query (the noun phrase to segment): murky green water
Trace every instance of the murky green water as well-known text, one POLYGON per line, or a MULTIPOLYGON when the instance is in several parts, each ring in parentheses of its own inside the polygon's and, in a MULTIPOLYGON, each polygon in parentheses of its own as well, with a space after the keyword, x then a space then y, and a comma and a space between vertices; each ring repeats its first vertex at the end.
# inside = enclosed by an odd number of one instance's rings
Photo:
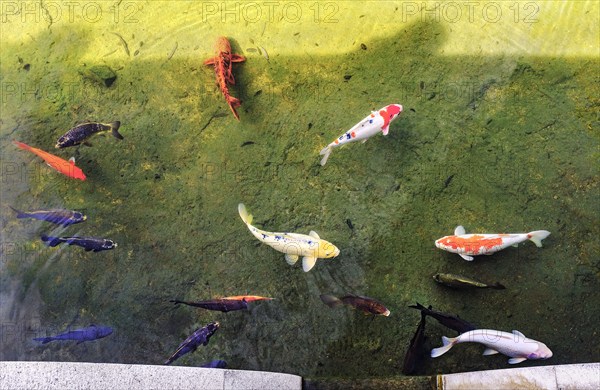
MULTIPOLYGON (((404 353, 419 320, 418 312, 406 307, 417 302, 452 313, 488 329, 517 330, 548 345, 555 354, 549 361, 526 362, 522 366, 598 361, 600 311, 599 172, 598 3, 590 2, 440 3, 402 2, 321 2, 253 3, 127 2, 81 2, 71 8, 61 3, 2 2, 1 62, 2 241, 0 320, 2 324, 1 360, 53 360, 161 364, 192 331, 216 319, 222 327, 206 346, 176 362, 191 366, 215 359, 225 359, 231 368, 288 372, 310 377, 386 377, 399 375, 404 353), (309 274, 286 264, 282 255, 255 240, 238 217, 237 203, 244 202, 260 227, 272 231, 316 232, 342 249, 339 258, 321 261, 309 274), (553 233, 539 249, 530 243, 470 262, 434 248, 433 240, 452 233, 458 223, 471 232, 517 232, 546 229, 553 233), (390 103, 402 103, 406 111, 391 126, 390 135, 335 150, 325 168, 319 166, 319 150, 372 111, 390 103), (243 100, 240 122, 235 121, 214 84, 213 70, 202 65, 220 34, 230 37, 235 51, 249 58, 234 70, 237 83, 232 92, 243 100), (57 138, 76 124, 90 120, 122 122, 123 141, 101 136, 88 148, 53 150, 57 138), (252 304, 250 311, 221 313, 170 305, 169 298, 196 300, 243 294, 271 296, 275 301, 252 304), (55 231, 48 223, 16 219, 8 206, 24 209, 59 207, 86 211, 87 222, 55 231), (346 308, 331 310, 318 299, 322 293, 368 295, 385 303, 393 314, 373 319, 346 308), (89 180, 81 182, 65 178, 10 142, 16 139, 67 158, 74 154, 89 180), (91 343, 38 345, 30 339, 91 323, 114 326, 114 335, 91 343), (77 247, 45 248, 38 236, 50 232, 57 235, 92 235, 114 239, 120 246, 111 252, 87 253, 77 247), (456 292, 435 284, 431 277, 438 272, 457 273, 508 286, 505 291, 456 292), (110 88, 84 75, 96 65, 107 65, 118 74, 110 88)), ((509 367, 503 355, 481 357, 482 347, 464 345, 436 360, 424 360, 420 375, 509 367)), ((430 320, 427 326, 428 347, 440 346, 440 336, 455 334, 430 320)))

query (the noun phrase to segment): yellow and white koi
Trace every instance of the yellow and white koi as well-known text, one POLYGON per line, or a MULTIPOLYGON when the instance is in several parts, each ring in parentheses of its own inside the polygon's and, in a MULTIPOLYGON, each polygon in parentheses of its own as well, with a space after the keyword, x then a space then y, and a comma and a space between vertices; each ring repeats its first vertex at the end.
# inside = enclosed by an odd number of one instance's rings
POLYGON ((238 204, 238 210, 241 218, 253 235, 260 241, 270 246, 274 249, 285 254, 286 263, 294 265, 301 256, 304 273, 310 271, 314 266, 318 258, 332 258, 338 256, 340 251, 336 246, 329 242, 320 238, 316 232, 312 231, 307 235, 295 233, 276 233, 261 230, 251 225, 253 218, 247 211, 243 203, 238 204))
POLYGON ((376 111, 372 111, 372 113, 336 139, 327 146, 321 150, 320 155, 324 156, 320 162, 321 166, 325 165, 333 148, 357 141, 366 142, 368 138, 373 136, 382 131, 384 136, 388 134, 391 121, 398 117, 403 110, 402 104, 391 104, 376 111))

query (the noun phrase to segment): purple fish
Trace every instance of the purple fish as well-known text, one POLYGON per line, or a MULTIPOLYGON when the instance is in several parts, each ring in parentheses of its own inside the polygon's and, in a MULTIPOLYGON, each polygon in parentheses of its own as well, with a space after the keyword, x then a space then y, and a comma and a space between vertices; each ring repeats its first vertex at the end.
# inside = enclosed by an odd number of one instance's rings
POLYGON ((165 363, 167 365, 171 364, 171 363, 187 353, 195 351, 200 345, 207 345, 211 336, 219 329, 219 322, 210 322, 207 326, 198 329, 181 343, 178 348, 175 352, 165 363))
POLYGON ((199 367, 210 368, 222 368, 222 369, 227 367, 227 365, 226 361, 222 360, 213 360, 213 361, 206 363, 203 364, 199 367))
POLYGON ((92 324, 88 327, 83 328, 70 331, 54 336, 38 338, 34 338, 33 340, 42 342, 44 344, 57 340, 77 340, 78 344, 86 341, 90 341, 102 338, 108 336, 113 333, 113 329, 111 327, 103 326, 97 326, 92 324))
POLYGON ((41 240, 45 242, 48 246, 52 247, 56 247, 61 243, 65 243, 69 245, 75 245, 83 247, 87 251, 91 251, 98 252, 100 251, 114 249, 118 245, 113 241, 108 239, 92 237, 54 237, 50 236, 42 235, 41 240))
POLYGON ((82 212, 60 209, 40 210, 25 212, 21 211, 9 206, 14 211, 17 213, 16 217, 20 219, 25 218, 32 218, 53 223, 58 225, 67 226, 85 221, 87 218, 82 212))

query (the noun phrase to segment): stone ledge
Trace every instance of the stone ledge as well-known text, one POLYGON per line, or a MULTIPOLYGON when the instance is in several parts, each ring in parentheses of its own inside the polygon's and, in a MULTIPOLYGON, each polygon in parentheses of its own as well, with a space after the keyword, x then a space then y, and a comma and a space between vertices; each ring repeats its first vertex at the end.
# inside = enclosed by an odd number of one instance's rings
POLYGON ((302 378, 295 375, 269 372, 170 366, 96 363, 46 362, 0 362, 0 389, 25 389, 29 390, 42 389, 108 389, 165 389, 169 388, 184 389, 213 389, 226 390, 249 389, 279 389, 302 390, 302 378))
POLYGON ((600 389, 600 363, 587 363, 583 364, 576 364, 548 366, 516 368, 471 372, 443 375, 437 375, 437 390, 450 390, 457 389, 466 390, 471 389, 475 390, 492 389, 496 390, 507 389, 536 389, 559 390, 583 390, 587 389, 594 390, 600 389))

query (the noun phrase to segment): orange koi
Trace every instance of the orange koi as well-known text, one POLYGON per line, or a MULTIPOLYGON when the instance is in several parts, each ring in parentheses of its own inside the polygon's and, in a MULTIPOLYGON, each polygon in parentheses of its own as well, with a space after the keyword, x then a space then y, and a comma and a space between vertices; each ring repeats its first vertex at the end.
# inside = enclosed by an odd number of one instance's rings
POLYGON ((47 165, 51 167, 57 171, 71 178, 82 180, 86 180, 86 177, 82 170, 79 167, 75 166, 75 162, 73 158, 68 161, 44 151, 37 148, 32 147, 24 143, 16 141, 12 141, 16 146, 22 149, 27 150, 35 154, 40 157, 45 161, 47 165))
POLYGON ((216 56, 204 61, 204 65, 213 65, 218 85, 235 117, 238 121, 240 120, 239 116, 235 109, 241 105, 241 101, 238 99, 230 95, 228 85, 235 85, 235 80, 232 71, 232 63, 242 62, 247 59, 243 56, 231 53, 231 47, 227 37, 221 37, 217 39, 216 48, 216 56))

